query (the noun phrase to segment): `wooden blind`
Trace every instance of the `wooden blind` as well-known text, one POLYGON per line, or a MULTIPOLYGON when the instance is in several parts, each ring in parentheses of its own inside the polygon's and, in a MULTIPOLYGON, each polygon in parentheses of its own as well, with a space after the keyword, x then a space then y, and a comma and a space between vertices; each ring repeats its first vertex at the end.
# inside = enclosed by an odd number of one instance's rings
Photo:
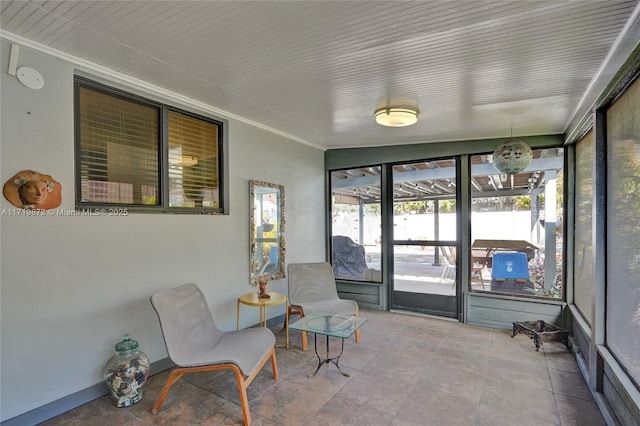
POLYGON ((142 104, 80 86, 79 95, 81 186, 81 202, 87 202, 141 205, 158 205, 160 201, 158 156, 159 144, 159 108, 142 104))
POLYGON ((169 173, 169 207, 176 207, 219 208, 219 195, 218 144, 219 126, 214 123, 174 111, 168 112, 169 173))

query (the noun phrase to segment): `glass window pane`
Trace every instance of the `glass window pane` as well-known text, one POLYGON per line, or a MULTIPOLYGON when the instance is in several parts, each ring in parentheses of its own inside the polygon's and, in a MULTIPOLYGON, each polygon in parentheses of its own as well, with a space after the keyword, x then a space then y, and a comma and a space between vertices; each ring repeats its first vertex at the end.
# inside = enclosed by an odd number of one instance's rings
POLYGON ((635 381, 636 386, 640 386, 640 298, 640 108, 640 80, 637 80, 616 102, 607 112, 607 256, 606 341, 608 346, 635 381))
MULTIPOLYGON (((562 226, 563 208, 563 158, 564 152, 562 148, 533 150, 533 158, 527 169, 514 175, 509 175, 499 172, 493 164, 492 154, 471 156, 471 170, 472 206, 471 210, 472 272, 477 270, 491 283, 490 291, 512 294, 563 298, 562 276, 563 258, 562 226)), ((472 279, 472 289, 478 289, 472 279)))
POLYGON ((332 216, 332 243, 332 263, 335 277, 339 279, 376 282, 382 282, 380 253, 381 241, 381 185, 380 166, 353 169, 331 172, 332 216))
POLYGON ((159 108, 144 105, 84 87, 79 87, 80 146, 81 180, 81 202, 112 204, 148 204, 157 205, 160 201, 155 197, 149 197, 149 194, 155 194, 159 187, 158 159, 159 133, 159 108))
POLYGON ((169 207, 194 207, 219 208, 218 143, 219 125, 177 112, 170 111, 168 115, 169 167, 169 207))
POLYGON ((455 285, 457 277, 456 256, 457 221, 456 216, 456 160, 452 158, 393 165, 394 255, 394 291, 447 295, 455 295, 455 285))
POLYGON ((575 232, 574 287, 574 303, 589 324, 591 324, 592 305, 595 289, 595 279, 593 259, 592 233, 593 183, 594 148, 593 133, 589 132, 576 146, 575 232))

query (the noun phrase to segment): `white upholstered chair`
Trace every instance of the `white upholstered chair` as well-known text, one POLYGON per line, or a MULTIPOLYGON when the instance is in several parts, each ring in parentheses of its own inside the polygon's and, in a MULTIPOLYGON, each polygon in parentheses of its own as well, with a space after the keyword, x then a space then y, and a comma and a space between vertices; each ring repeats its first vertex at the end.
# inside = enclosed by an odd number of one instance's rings
POLYGON ((172 385, 185 374, 224 369, 229 369, 234 372, 238 388, 245 426, 250 425, 251 421, 246 389, 269 359, 270 360, 274 379, 278 378, 278 373, 274 347, 276 338, 268 328, 251 328, 238 331, 223 332, 216 326, 203 293, 195 284, 189 283, 152 295, 151 303, 158 316, 169 358, 179 367, 172 370, 160 395, 152 410, 154 414, 159 410, 172 385))
MULTIPOLYGON (((288 322, 291 324, 290 316, 297 316, 301 318, 314 312, 320 312, 334 314, 344 314, 357 316, 359 312, 357 301, 339 298, 332 268, 329 262, 317 262, 315 263, 293 263, 288 265, 288 287, 289 305, 287 309, 288 322)), ((302 331, 302 349, 307 351, 308 347, 307 333, 302 331)), ((360 329, 355 332, 356 342, 360 342, 360 329)))

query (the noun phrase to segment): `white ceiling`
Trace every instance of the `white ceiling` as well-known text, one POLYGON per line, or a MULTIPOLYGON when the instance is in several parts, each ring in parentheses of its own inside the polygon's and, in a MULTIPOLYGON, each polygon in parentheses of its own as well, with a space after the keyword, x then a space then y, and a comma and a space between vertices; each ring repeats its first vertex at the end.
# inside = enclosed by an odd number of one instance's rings
POLYGON ((560 1, 266 1, 1 1, 0 35, 10 41, 95 64, 169 90, 208 105, 232 117, 239 117, 308 144, 324 148, 353 147, 503 137, 566 133, 571 122, 589 109, 604 78, 638 42, 638 0, 560 1), (403 128, 384 128, 375 123, 373 114, 376 107, 414 104, 420 111, 418 124, 403 128))

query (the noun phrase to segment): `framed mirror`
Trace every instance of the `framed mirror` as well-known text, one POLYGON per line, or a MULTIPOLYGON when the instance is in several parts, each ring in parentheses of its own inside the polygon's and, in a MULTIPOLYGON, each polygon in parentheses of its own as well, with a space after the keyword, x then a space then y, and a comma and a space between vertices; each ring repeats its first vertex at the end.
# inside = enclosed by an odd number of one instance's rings
POLYGON ((284 207, 284 186, 255 180, 250 180, 250 278, 252 284, 257 285, 259 280, 271 280, 285 277, 284 267, 285 255, 284 230, 285 226, 284 207))

